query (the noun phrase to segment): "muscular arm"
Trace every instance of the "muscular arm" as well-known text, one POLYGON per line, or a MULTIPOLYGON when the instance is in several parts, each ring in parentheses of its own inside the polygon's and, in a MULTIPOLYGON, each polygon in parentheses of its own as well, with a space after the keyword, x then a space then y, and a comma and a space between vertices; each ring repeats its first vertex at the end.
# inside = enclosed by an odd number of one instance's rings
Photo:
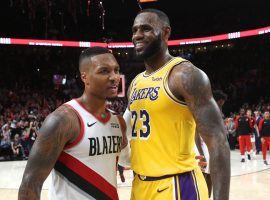
POLYGON ((207 146, 210 154, 210 171, 212 179, 214 192, 213 191, 214 200, 225 200, 229 199, 230 175, 230 152, 226 136, 223 122, 220 111, 213 97, 209 80, 206 74, 188 62, 184 62, 175 67, 170 74, 169 79, 169 86, 173 93, 178 97, 183 97, 185 100, 195 119, 198 132, 199 132, 207 146))
POLYGON ((69 108, 64 107, 60 107, 55 111, 47 117, 42 126, 39 134, 31 150, 31 151, 19 190, 18 199, 21 200, 33 200, 40 199, 40 194, 43 183, 47 177, 54 166, 59 156, 63 149, 66 144, 73 141, 77 137, 77 133, 79 133, 80 129, 79 121, 75 113, 69 108))

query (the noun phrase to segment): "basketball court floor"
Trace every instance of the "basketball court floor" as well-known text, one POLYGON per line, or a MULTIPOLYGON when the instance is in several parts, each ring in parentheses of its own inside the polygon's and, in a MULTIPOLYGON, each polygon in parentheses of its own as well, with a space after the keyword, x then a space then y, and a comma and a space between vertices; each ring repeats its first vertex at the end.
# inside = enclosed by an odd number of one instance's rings
MULTIPOLYGON (((237 150, 231 152, 231 170, 232 168, 231 179, 230 200, 268 200, 270 195, 270 165, 267 166, 263 164, 262 155, 257 155, 256 157, 252 157, 252 161, 247 161, 244 163, 240 163, 240 158, 239 151, 237 150)), ((26 165, 26 161, 2 161, 0 164, 0 200, 13 200, 17 199, 18 190, 22 177, 24 169, 26 165)), ((120 200, 129 200, 130 198, 131 184, 133 175, 131 170, 126 170, 124 173, 126 179, 125 183, 121 183, 119 176, 117 177, 118 181, 118 191, 120 200)), ((48 188, 50 177, 48 177, 43 186, 41 197, 42 200, 47 200, 48 188)), ((266 156, 270 159, 270 153, 266 156)))

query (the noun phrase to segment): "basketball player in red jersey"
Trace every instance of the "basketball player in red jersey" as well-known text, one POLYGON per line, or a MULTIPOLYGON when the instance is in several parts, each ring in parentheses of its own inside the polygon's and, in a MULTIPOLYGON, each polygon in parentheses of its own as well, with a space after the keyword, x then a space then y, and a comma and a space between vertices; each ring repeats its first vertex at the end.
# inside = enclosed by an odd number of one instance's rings
POLYGON ((245 109, 241 108, 240 111, 240 116, 237 116, 235 120, 236 131, 239 137, 238 140, 239 140, 239 144, 241 156, 241 162, 245 162, 245 153, 247 150, 247 154, 248 160, 251 160, 251 156, 250 153, 252 144, 251 143, 251 136, 253 125, 253 124, 250 118, 246 115, 245 114, 245 109))
POLYGON ((255 138, 256 131, 257 132, 258 132, 258 128, 256 123, 256 119, 252 116, 252 110, 250 109, 249 108, 246 112, 247 117, 250 118, 252 125, 251 140, 251 145, 252 143, 251 150, 251 151, 254 157, 256 154, 255 138))
POLYGON ((268 165, 268 163, 266 159, 267 148, 270 148, 270 115, 268 110, 267 109, 264 113, 264 118, 260 120, 259 124, 260 138, 261 136, 262 146, 262 151, 264 163, 266 165, 268 165))
POLYGON ((30 200, 39 199, 41 190, 43 183, 52 170, 52 185, 50 189, 50 199, 70 199, 74 200, 93 199, 118 199, 116 187, 116 158, 119 154, 121 149, 126 145, 125 127, 125 123, 123 119, 113 115, 106 109, 106 97, 116 97, 120 78, 119 73, 119 66, 116 60, 108 49, 100 47, 93 47, 87 49, 81 53, 79 61, 79 66, 81 77, 85 87, 83 95, 77 99, 74 99, 62 105, 45 119, 31 152, 24 174, 19 191, 18 200, 30 200))

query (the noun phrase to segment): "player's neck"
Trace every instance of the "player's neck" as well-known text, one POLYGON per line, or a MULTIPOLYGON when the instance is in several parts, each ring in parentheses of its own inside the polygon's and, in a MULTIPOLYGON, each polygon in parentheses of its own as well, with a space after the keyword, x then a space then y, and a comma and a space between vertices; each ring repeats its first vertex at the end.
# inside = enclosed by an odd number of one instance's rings
POLYGON ((144 61, 147 74, 150 74, 164 66, 168 61, 172 59, 172 56, 169 54, 168 49, 166 52, 162 52, 153 56, 149 58, 144 61))
POLYGON ((90 96, 84 93, 79 99, 79 100, 87 110, 94 114, 98 116, 103 116, 106 112, 106 101, 107 100, 98 98, 91 96, 90 96))

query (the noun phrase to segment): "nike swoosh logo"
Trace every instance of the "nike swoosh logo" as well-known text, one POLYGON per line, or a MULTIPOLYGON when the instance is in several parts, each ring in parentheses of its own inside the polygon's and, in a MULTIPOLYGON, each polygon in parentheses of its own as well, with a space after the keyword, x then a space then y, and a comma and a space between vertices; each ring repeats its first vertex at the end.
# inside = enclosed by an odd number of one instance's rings
POLYGON ((166 187, 161 189, 159 188, 158 187, 157 192, 161 192, 169 188, 170 187, 166 187))
POLYGON ((91 124, 87 123, 87 126, 90 127, 97 123, 98 122, 95 122, 91 124))

